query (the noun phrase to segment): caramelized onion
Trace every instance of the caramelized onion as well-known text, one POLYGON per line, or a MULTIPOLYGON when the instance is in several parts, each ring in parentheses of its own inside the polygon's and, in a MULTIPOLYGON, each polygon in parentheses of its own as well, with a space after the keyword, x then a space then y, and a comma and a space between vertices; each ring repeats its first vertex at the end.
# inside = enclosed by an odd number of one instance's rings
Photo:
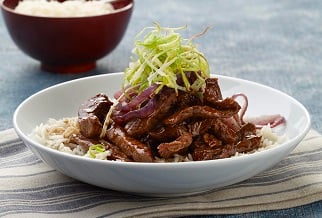
POLYGON ((152 98, 142 107, 138 109, 129 111, 124 113, 121 112, 117 114, 118 115, 112 117, 113 121, 117 123, 123 123, 128 121, 134 118, 143 118, 147 117, 151 114, 152 114, 155 109, 156 105, 156 98, 152 98))
POLYGON ((252 123, 256 125, 256 128, 261 128, 267 125, 268 125, 272 128, 276 127, 280 125, 282 125, 286 123, 286 119, 282 116, 279 114, 275 114, 273 115, 264 115, 257 117, 248 118, 247 121, 252 123))
POLYGON ((147 101, 154 96, 154 92, 157 88, 159 86, 155 84, 151 86, 142 91, 141 93, 133 97, 129 102, 123 101, 120 102, 117 107, 117 110, 124 112, 129 112, 135 110, 137 110, 141 105, 142 104, 147 101))

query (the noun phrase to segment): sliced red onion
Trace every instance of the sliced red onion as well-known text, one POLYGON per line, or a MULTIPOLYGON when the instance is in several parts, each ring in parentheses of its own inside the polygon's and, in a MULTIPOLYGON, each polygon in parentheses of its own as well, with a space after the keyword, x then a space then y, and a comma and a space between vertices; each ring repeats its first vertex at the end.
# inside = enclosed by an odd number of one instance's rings
POLYGON ((115 99, 119 99, 122 95, 123 94, 123 90, 118 90, 120 91, 115 92, 113 96, 114 96, 115 99))
POLYGON ((226 118, 224 122, 232 129, 235 131, 238 131, 241 127, 242 126, 239 120, 239 117, 236 118, 236 116, 233 116, 229 118, 226 118))
POLYGON ((153 97, 155 89, 156 90, 158 86, 159 85, 154 84, 144 90, 138 95, 134 97, 131 101, 127 102, 122 102, 117 108, 117 110, 124 111, 130 111, 135 110, 139 108, 141 104, 148 100, 148 99, 153 97))
POLYGON ((157 103, 157 102, 156 98, 151 98, 147 103, 147 104, 140 108, 139 109, 130 111, 121 115, 117 115, 112 118, 116 123, 123 123, 128 121, 134 118, 143 118, 147 117, 151 114, 152 114, 156 107, 157 103))
POLYGON ((258 117, 252 118, 248 118, 247 121, 252 123, 256 125, 257 128, 262 128, 263 126, 270 125, 271 128, 278 127, 276 126, 282 125, 286 123, 286 119, 284 117, 279 114, 276 114, 272 115, 263 115, 258 117))
POLYGON ((239 97, 241 97, 243 99, 244 103, 245 104, 241 105, 241 108, 239 112, 239 119, 240 125, 244 124, 245 123, 243 119, 244 119, 244 116, 248 107, 248 99, 246 95, 242 93, 237 93, 239 94, 235 94, 231 97, 235 100, 239 97))
POLYGON ((119 99, 124 93, 124 91, 125 89, 126 91, 126 97, 131 97, 135 96, 139 88, 139 86, 131 87, 131 89, 129 85, 123 90, 123 89, 120 90, 114 93, 114 95, 113 95, 115 99, 119 99))

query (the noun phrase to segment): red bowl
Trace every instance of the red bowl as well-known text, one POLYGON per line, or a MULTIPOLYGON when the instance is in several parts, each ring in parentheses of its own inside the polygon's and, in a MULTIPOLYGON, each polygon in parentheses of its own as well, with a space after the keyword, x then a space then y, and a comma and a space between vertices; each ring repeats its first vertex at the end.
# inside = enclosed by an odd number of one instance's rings
POLYGON ((43 17, 20 14, 15 12, 14 9, 20 0, 4 0, 2 4, 2 10, 5 23, 11 37, 18 47, 25 53, 31 57, 41 62, 42 70, 59 73, 78 73, 93 70, 96 66, 96 61, 114 50, 121 40, 126 30, 133 10, 134 0, 117 0, 112 3, 116 11, 112 13, 97 16, 60 18, 56 17, 43 17))

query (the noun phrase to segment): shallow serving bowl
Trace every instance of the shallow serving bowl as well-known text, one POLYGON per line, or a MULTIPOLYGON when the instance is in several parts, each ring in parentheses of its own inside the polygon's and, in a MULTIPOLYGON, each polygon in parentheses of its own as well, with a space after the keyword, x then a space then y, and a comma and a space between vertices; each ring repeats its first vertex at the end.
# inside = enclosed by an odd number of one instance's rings
POLYGON ((24 101, 16 110, 13 117, 14 127, 19 136, 31 150, 50 166, 66 175, 87 183, 110 189, 143 195, 160 196, 170 196, 187 195, 211 190, 239 182, 251 177, 273 166, 291 152, 307 133, 310 127, 310 117, 306 109, 295 99, 277 90, 253 82, 222 76, 217 76, 224 96, 230 96, 237 93, 245 93, 249 99, 248 116, 254 116, 266 114, 281 114, 287 119, 287 125, 284 131, 288 138, 286 142, 270 149, 247 155, 224 159, 194 162, 168 163, 147 163, 121 162, 98 160, 83 157, 60 152, 44 146, 34 141, 28 136, 35 127, 51 118, 59 119, 65 117, 77 117, 78 106, 85 100, 98 93, 106 93, 110 96, 121 87, 123 73, 115 73, 84 78, 67 82, 48 88, 33 95, 24 101))
POLYGON ((11 37, 15 43, 24 53, 41 62, 41 66, 43 70, 59 73, 78 73, 91 70, 96 67, 96 61, 113 51, 119 43, 123 37, 127 28, 133 10, 134 0, 116 0, 111 2, 116 10, 111 13, 96 16, 78 17, 44 17, 27 15, 16 13, 14 10, 20 0, 3 0, 2 5, 2 12, 6 26, 11 37))

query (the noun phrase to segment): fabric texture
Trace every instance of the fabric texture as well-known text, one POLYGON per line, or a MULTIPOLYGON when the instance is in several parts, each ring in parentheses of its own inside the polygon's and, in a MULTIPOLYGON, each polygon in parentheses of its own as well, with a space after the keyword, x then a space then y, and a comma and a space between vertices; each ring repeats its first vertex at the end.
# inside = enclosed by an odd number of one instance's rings
POLYGON ((134 217, 157 217, 182 216, 204 214, 232 214, 288 208, 311 203, 322 199, 322 136, 313 129, 308 134, 292 153, 271 169, 240 183, 194 196, 169 198, 156 198, 136 196, 100 188, 77 181, 56 171, 45 164, 27 148, 12 129, 0 132, 0 216, 17 217, 134 217))

